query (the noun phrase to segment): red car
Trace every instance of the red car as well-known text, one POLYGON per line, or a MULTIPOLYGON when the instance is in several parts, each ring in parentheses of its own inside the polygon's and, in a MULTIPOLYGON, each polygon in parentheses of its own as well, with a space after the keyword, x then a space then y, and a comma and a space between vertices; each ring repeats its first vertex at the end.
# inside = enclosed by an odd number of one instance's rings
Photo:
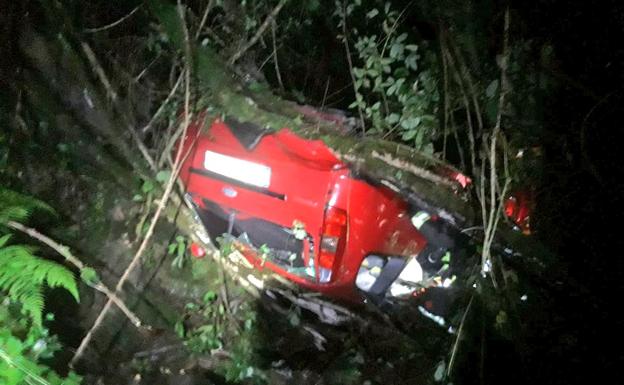
MULTIPOLYGON (((320 140, 305 140, 287 129, 269 133, 250 123, 242 123, 233 119, 214 121, 205 133, 197 134, 200 124, 190 127, 185 144, 186 148, 193 147, 182 168, 181 177, 186 186, 187 196, 212 239, 230 233, 243 247, 245 257, 259 269, 269 269, 303 286, 335 298, 358 302, 371 297, 400 297, 413 296, 422 290, 421 284, 429 279, 429 285, 446 286, 452 277, 437 273, 448 267, 448 255, 428 245, 429 241, 419 228, 427 220, 436 221, 436 215, 428 215, 420 211, 391 185, 361 175, 340 159, 320 140)), ((441 172, 442 176, 464 187, 470 180, 457 173, 441 172)))

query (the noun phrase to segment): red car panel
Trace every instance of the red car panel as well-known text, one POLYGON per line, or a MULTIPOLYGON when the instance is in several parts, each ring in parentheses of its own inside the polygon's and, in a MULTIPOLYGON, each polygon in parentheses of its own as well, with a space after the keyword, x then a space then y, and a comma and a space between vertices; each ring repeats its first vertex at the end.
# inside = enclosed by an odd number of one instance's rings
POLYGON ((258 219, 280 226, 285 230, 301 223, 309 237, 302 241, 304 262, 309 269, 310 258, 314 258, 315 277, 306 276, 298 270, 285 268, 278 263, 260 258, 257 249, 260 245, 245 250, 244 255, 259 268, 267 268, 305 287, 336 297, 359 302, 363 297, 355 286, 355 279, 364 258, 371 254, 408 257, 418 254, 428 243, 420 232, 412 225, 409 206, 401 196, 387 187, 366 181, 353 174, 346 164, 340 161, 322 141, 304 140, 287 129, 263 136, 252 150, 247 150, 224 122, 216 119, 205 133, 199 134, 200 122, 190 128, 184 143, 185 149, 192 149, 184 162, 181 177, 195 204, 202 210, 207 210, 209 205, 216 204, 225 216, 235 212, 236 220, 258 219), (226 175, 216 175, 206 170, 206 151, 250 162, 259 167, 270 168, 270 182, 267 187, 252 186, 230 178, 226 175), (322 250, 323 232, 328 232, 327 214, 332 208, 346 214, 345 231, 337 245, 327 242, 335 251, 334 262, 331 269, 331 278, 326 282, 321 282, 319 270, 319 256, 322 250))

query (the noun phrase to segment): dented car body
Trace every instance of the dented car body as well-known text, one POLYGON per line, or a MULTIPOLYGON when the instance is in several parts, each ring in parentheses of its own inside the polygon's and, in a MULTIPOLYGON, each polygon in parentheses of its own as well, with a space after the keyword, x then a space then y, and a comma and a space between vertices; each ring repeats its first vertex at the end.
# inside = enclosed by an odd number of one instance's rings
MULTIPOLYGON (((180 176, 187 190, 187 199, 213 241, 225 233, 232 238, 245 258, 258 269, 268 269, 304 287, 335 298, 357 303, 372 298, 378 302, 390 297, 415 298, 431 286, 446 287, 456 278, 449 272, 449 248, 434 243, 421 227, 425 219, 444 223, 436 213, 422 207, 423 197, 402 193, 400 189, 386 181, 372 178, 365 172, 340 159, 322 140, 307 140, 285 128, 278 131, 266 131, 257 126, 232 119, 224 121, 217 119, 200 132, 203 121, 191 126, 183 143, 189 154, 184 161, 180 176)), ((438 175, 462 190, 471 181, 450 167, 440 170, 438 175)))

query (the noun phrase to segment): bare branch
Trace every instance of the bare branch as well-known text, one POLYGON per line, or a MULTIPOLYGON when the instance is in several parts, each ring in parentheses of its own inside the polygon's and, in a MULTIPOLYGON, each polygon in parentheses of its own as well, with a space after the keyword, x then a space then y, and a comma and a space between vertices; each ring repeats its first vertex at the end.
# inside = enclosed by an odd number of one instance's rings
MULTIPOLYGON (((139 263, 143 254, 146 251, 159 219, 165 207, 170 196, 178 174, 181 168, 181 164, 183 159, 183 147, 181 144, 177 151, 173 169, 170 176, 156 210, 151 220, 150 225, 142 242, 131 262, 122 275, 115 288, 115 293, 121 293, 124 284, 127 280, 134 269, 139 263)), ((178 0, 178 13, 184 27, 186 51, 187 55, 186 60, 185 83, 184 120, 180 128, 181 134, 180 138, 185 138, 190 121, 190 75, 191 65, 190 48, 189 36, 184 15, 184 9, 180 1, 178 0)), ((81 342, 71 361, 70 366, 75 364, 81 357, 89 343, 95 331, 100 326, 111 307, 113 301, 109 300, 101 311, 94 323, 81 342)))
MULTIPOLYGON (((348 41, 348 34, 346 26, 346 4, 343 0, 342 7, 342 22, 343 42, 349 67, 349 71, 353 86, 356 97, 357 99, 358 91, 356 85, 356 81, 355 76, 353 70, 353 66, 350 49, 348 41)), ((358 103, 358 111, 360 119, 360 123, 362 128, 362 133, 365 134, 366 130, 363 112, 361 108, 358 103)))
MULTIPOLYGON (((62 256, 70 263, 81 271, 88 267, 70 252, 69 248, 60 244, 43 234, 32 228, 27 227, 15 221, 8 221, 6 225, 27 235, 45 244, 62 256)), ((143 325, 139 318, 131 311, 129 309, 121 299, 106 286, 101 281, 94 284, 90 284, 85 282, 95 289, 101 292, 107 296, 109 300, 113 302, 129 319, 135 327, 140 327, 143 325)))
POLYGON ((201 20, 195 34, 195 39, 197 39, 201 33, 201 32, 204 27, 207 20, 208 16, 214 5, 214 0, 209 0, 201 20))
POLYGON ((271 23, 279 13, 288 0, 281 0, 277 5, 266 18, 253 37, 240 49, 229 59, 229 64, 232 65, 248 50, 254 45, 255 45, 264 33, 271 23))
POLYGON ((446 372, 447 377, 450 377, 454 364, 459 345, 462 336, 465 323, 470 310, 474 299, 474 295, 472 295, 468 304, 463 314, 457 334, 457 336, 453 345, 452 351, 448 366, 447 373, 446 372))
MULTIPOLYGON (((510 55, 509 50, 509 34, 510 14, 509 7, 506 8, 504 19, 504 29, 503 52, 501 62, 501 91, 499 97, 497 119, 489 140, 485 139, 484 143, 486 150, 489 150, 489 202, 487 222, 484 222, 485 229, 484 238, 484 243, 482 253, 482 269, 484 269, 487 262, 491 262, 491 247, 502 210, 503 200, 505 194, 510 183, 510 179, 507 177, 500 196, 497 197, 498 171, 497 168, 497 142, 499 135, 503 135, 501 129, 503 112, 505 104, 505 97, 509 90, 509 81, 507 75, 508 64, 510 55)), ((486 207, 487 203, 483 200, 482 207, 486 207)), ((495 281, 495 274, 493 273, 491 278, 495 281)))
POLYGON ((276 39, 276 24, 275 20, 272 20, 271 27, 272 40, 273 50, 273 58, 275 71, 279 86, 282 91, 285 89, 283 83, 280 72, 277 54, 276 39))
MULTIPOLYGON (((84 52, 103 86, 106 90, 111 100, 120 112, 123 111, 118 104, 116 91, 113 88, 111 83, 90 46, 86 42, 82 42, 81 46, 84 52)), ((156 163, 150 154, 147 148, 137 133, 135 129, 131 124, 127 124, 128 129, 137 147, 152 170, 153 171, 157 171, 156 163)))
POLYGON ((88 33, 94 33, 106 30, 114 27, 118 25, 129 18, 141 8, 141 5, 139 5, 136 7, 129 13, 123 17, 112 23, 96 28, 88 28, 83 30, 83 32, 88 33))
POLYGON ((160 115, 164 110, 166 106, 175 94, 184 77, 184 71, 178 77, 174 85, 165 99, 161 104, 150 120, 140 131, 144 134, 148 132, 156 121, 160 115))

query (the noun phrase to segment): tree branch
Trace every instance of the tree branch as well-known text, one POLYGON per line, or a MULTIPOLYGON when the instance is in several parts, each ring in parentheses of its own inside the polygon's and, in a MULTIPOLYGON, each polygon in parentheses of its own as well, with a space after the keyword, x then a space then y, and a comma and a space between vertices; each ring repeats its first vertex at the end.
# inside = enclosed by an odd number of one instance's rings
POLYGON ((129 13, 116 21, 101 27, 84 29, 83 32, 88 33, 93 33, 103 31, 114 27, 118 25, 124 21, 129 18, 141 8, 141 5, 139 5, 136 7, 129 13))
MULTIPOLYGON (((122 275, 115 288, 115 293, 121 293, 124 284, 138 264, 147 248, 159 219, 165 207, 170 196, 178 174, 181 168, 183 147, 181 144, 177 150, 173 169, 157 208, 151 220, 150 225, 142 242, 131 262, 122 275)), ((188 55, 190 52, 190 48, 189 36, 184 15, 184 9, 180 1, 178 0, 178 13, 184 27, 186 52, 185 92, 184 111, 184 120, 180 129, 182 133, 180 137, 184 140, 190 121, 190 80, 191 62, 192 58, 188 55)), ((69 365, 73 366, 81 357, 89 343, 95 331, 100 326, 111 307, 113 301, 109 300, 101 311, 94 323, 81 342, 69 365)))
POLYGON ((229 64, 232 65, 248 50, 259 40, 271 23, 279 13, 288 0, 281 0, 277 5, 266 18, 253 37, 240 49, 229 59, 229 64))
MULTIPOLYGON (((70 263, 81 271, 89 267, 72 254, 69 250, 69 248, 60 244, 43 234, 32 228, 27 227, 15 221, 8 221, 6 225, 27 235, 45 244, 62 256, 70 263)), ((91 284, 85 281, 86 284, 101 292, 121 310, 136 327, 140 327, 144 325, 137 316, 130 310, 120 298, 101 282, 91 284)))

